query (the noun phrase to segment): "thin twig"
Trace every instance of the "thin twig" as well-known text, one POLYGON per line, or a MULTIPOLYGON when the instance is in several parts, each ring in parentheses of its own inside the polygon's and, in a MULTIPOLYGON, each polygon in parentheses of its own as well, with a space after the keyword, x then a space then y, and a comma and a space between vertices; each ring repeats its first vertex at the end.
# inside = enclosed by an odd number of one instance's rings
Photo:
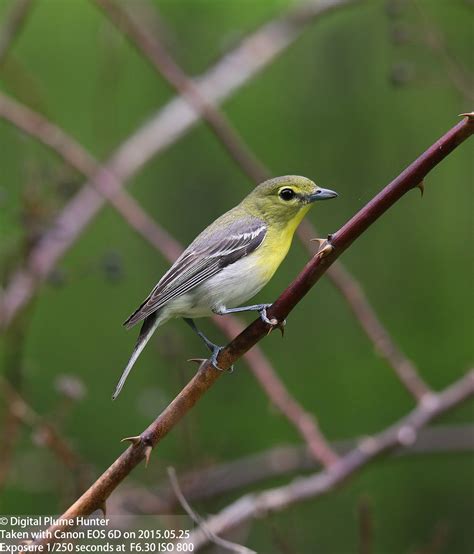
POLYGON ((248 147, 241 139, 224 114, 216 109, 201 93, 196 85, 181 69, 175 62, 169 53, 155 35, 152 35, 148 28, 135 20, 130 11, 113 0, 94 0, 105 12, 111 21, 136 44, 147 59, 159 73, 163 75, 178 93, 186 99, 197 112, 209 125, 225 146, 231 156, 242 169, 246 175, 251 175, 255 181, 260 182, 266 179, 267 172, 248 147))
MULTIPOLYGON (((379 434, 364 440, 354 449, 341 459, 337 466, 304 478, 299 478, 287 485, 267 490, 259 493, 246 495, 225 508, 220 512, 206 521, 207 527, 215 533, 224 534, 230 530, 260 515, 284 510, 297 503, 317 498, 328 493, 377 457, 390 450, 404 443, 412 443, 416 441, 418 431, 430 421, 474 395, 474 371, 470 371, 463 377, 441 392, 432 396, 431 400, 420 403, 413 411, 393 425, 379 434)), ((197 528, 185 542, 193 545, 194 551, 199 551, 208 541, 206 535, 197 528)))
POLYGON ((3 24, 0 28, 0 67, 2 66, 6 59, 14 42, 20 33, 30 13, 33 0, 16 0, 6 17, 3 24))
MULTIPOLYGON (((173 58, 159 38, 149 30, 149 25, 137 20, 128 9, 114 0, 93 0, 101 7, 111 20, 131 41, 152 65, 182 97, 187 99, 205 121, 232 158, 249 178, 256 184, 270 177, 272 173, 255 155, 215 103, 206 98, 173 58)), ((360 325, 374 345, 375 350, 382 356, 393 369, 402 383, 415 399, 420 400, 423 395, 431 391, 420 377, 413 362, 405 357, 379 319, 367 298, 360 284, 340 262, 336 262, 328 272, 329 279, 346 300, 360 325)), ((318 233, 309 221, 305 219, 298 230, 298 235, 307 251, 312 255, 311 241, 318 233)), ((311 417, 307 413, 307 417, 298 416, 301 421, 307 422, 309 436, 315 437, 318 431, 310 421, 311 417)))
MULTIPOLYGON (((78 143, 63 130, 40 114, 30 109, 0 92, 0 116, 52 149, 70 165, 89 179, 92 186, 107 199, 130 226, 134 229, 169 261, 173 263, 183 250, 181 245, 165 230, 154 221, 143 209, 138 202, 123 189, 115 176, 104 168, 78 143)), ((258 381, 273 403, 296 428, 308 445, 315 458, 328 466, 337 460, 337 455, 330 448, 320 430, 314 417, 301 406, 289 393, 260 348, 256 348, 245 354, 245 358, 258 381)), ((238 318, 213 316, 214 323, 231 339, 242 331, 244 327, 238 318)))
POLYGON ((206 536, 209 542, 211 542, 226 549, 239 554, 256 554, 256 552, 243 546, 221 538, 207 528, 203 518, 195 512, 181 491, 175 469, 172 467, 168 467, 168 474, 173 490, 181 505, 188 515, 199 527, 206 536))
POLYGON ((448 77, 453 85, 464 97, 469 102, 474 102, 474 78, 451 53, 448 48, 444 36, 432 19, 428 16, 426 12, 416 0, 411 0, 418 14, 424 28, 425 42, 432 51, 438 54, 445 67, 448 77))
MULTIPOLYGON (((293 308, 298 304, 336 259, 382 215, 405 194, 420 183, 429 172, 474 132, 474 113, 468 115, 438 140, 358 212, 329 239, 323 256, 319 254, 312 258, 296 278, 282 293, 269 310, 269 317, 273 317, 280 321, 286 318, 293 308)), ((152 450, 193 407, 223 374, 207 359, 191 380, 140 436, 130 437, 132 444, 61 517, 61 523, 50 528, 51 534, 36 543, 44 544, 52 541, 56 530, 70 527, 69 522, 79 516, 85 516, 104 506, 108 497, 141 461, 149 458, 152 450)), ((313 480, 304 480, 306 485, 301 488, 298 482, 291 486, 296 489, 300 499, 318 494, 323 484, 325 489, 343 480, 376 455, 397 444, 415 441, 417 431, 429 421, 469 396, 474 392, 474 372, 471 372, 453 386, 438 395, 426 395, 415 411, 397 426, 390 428, 378 437, 375 446, 372 439, 366 441, 356 450, 344 458, 345 462, 339 461, 321 474, 324 478, 313 480)), ((227 369, 246 352, 268 334, 268 327, 259 317, 219 353, 218 362, 220 368, 227 369)), ((272 496, 272 501, 278 500, 278 494, 272 496)))
POLYGON ((84 463, 76 452, 72 448, 67 440, 63 438, 56 428, 49 422, 35 411, 20 395, 10 384, 4 377, 0 377, 1 386, 5 392, 12 411, 19 421, 36 431, 41 437, 42 441, 55 455, 62 464, 74 473, 84 467, 84 463))
POLYGON ((373 515, 371 499, 367 495, 363 495, 359 500, 357 505, 359 536, 359 554, 372 554, 373 550, 373 530, 374 526, 373 519, 373 515))
POLYGON ((413 554, 438 554, 441 552, 446 551, 445 547, 449 537, 450 531, 450 525, 445 521, 439 521, 436 525, 430 538, 428 544, 413 551, 413 554))
POLYGON ((5 334, 5 352, 3 357, 4 367, 4 376, 0 376, 6 385, 0 388, 0 392, 5 397, 5 402, 1 409, 3 418, 2 439, 2 453, 0 461, 0 489, 5 485, 11 468, 21 423, 19 415, 15 409, 14 392, 20 392, 23 382, 23 359, 26 340, 31 317, 31 309, 23 312, 22 317, 17 317, 5 334))
POLYGON ((0 490, 2 489, 7 481, 12 464, 17 440, 20 428, 20 421, 16 414, 11 401, 7 393, 3 393, 6 401, 3 412, 2 439, 2 455, 0 461, 0 490))
MULTIPOLYGON (((15 420, 17 425, 16 433, 19 429, 19 424, 29 427, 33 432, 42 446, 50 450, 54 457, 68 470, 74 481, 73 495, 80 494, 84 489, 94 473, 90 465, 84 461, 74 449, 70 443, 57 428, 46 418, 32 408, 6 378, 0 376, 0 388, 7 402, 8 412, 15 420)), ((7 442, 2 447, 2 460, 0 474, 0 486, 5 480, 8 473, 9 455, 6 450, 7 442)))

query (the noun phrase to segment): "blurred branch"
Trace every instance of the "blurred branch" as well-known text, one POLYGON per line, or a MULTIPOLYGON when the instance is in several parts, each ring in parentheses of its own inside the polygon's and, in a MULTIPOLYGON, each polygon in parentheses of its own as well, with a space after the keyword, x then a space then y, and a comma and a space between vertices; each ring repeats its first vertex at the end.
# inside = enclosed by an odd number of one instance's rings
POLYGON ((182 507, 193 521, 198 525, 200 529, 207 537, 208 541, 222 547, 227 550, 241 554, 257 554, 256 552, 243 546, 223 539, 219 537, 206 527, 204 520, 193 509, 183 494, 180 488, 175 469, 171 467, 167 469, 172 488, 182 507))
POLYGON ((3 373, 5 375, 0 377, 6 384, 0 389, 5 399, 5 403, 2 407, 2 416, 3 424, 1 429, 2 439, 2 455, 0 461, 0 489, 5 485, 12 463, 16 443, 21 422, 16 410, 14 409, 13 392, 21 389, 23 381, 23 358, 26 340, 30 322, 31 310, 24 310, 21 317, 16 318, 12 325, 6 330, 4 341, 5 345, 4 349, 3 364, 4 368, 3 373))
MULTIPOLYGON (((276 19, 265 24, 245 38, 235 49, 225 55, 209 70, 195 81, 200 93, 211 102, 221 102, 261 71, 301 35, 311 21, 331 10, 336 5, 327 1, 301 6, 276 19)), ((90 187, 83 187, 59 214, 52 229, 44 235, 30 255, 26 266, 15 274, 0 299, 0 328, 7 325, 32 296, 58 261, 74 243, 103 205, 104 198, 90 187)), ((103 167, 103 171, 115 175, 116 181, 109 191, 112 195, 119 188, 119 184, 131 178, 154 156, 162 152, 195 125, 199 120, 199 115, 190 107, 185 99, 176 97, 118 147, 107 163, 103 167)))
MULTIPOLYGON (((244 496, 207 520, 206 525, 213 533, 223 534, 249 520, 266 514, 283 510, 297 503, 317 498, 328 493, 380 455, 400 445, 415 442, 420 429, 430 421, 463 402, 474 394, 474 371, 470 371, 463 377, 441 392, 418 404, 416 408, 401 420, 379 434, 366 439, 341 459, 336 466, 307 477, 297 479, 287 485, 244 496)), ((186 542, 193 545, 195 552, 207 544, 208 539, 201 529, 196 529, 186 542)))
MULTIPOLYGON (((32 136, 57 153, 66 163, 89 179, 89 185, 95 195, 94 189, 98 191, 100 200, 105 199, 112 205, 131 227, 141 235, 157 249, 163 248, 177 257, 181 251, 177 242, 165 231, 159 227, 149 215, 145 212, 137 201, 123 189, 123 184, 107 166, 102 166, 76 141, 61 128, 50 121, 44 116, 13 99, 0 91, 0 117, 11 123, 24 132, 32 136)), ((8 297, 4 296, 4 312, 8 315, 8 297)), ((50 233, 61 233, 57 223, 50 233)), ((14 312, 6 323, 14 316, 14 312)), ((53 268, 53 263, 49 269, 53 268)))
MULTIPOLYGON (((321 468, 305 445, 298 446, 276 446, 263 452, 249 455, 229 462, 184 472, 179 475, 180 485, 184 495, 191 502, 205 500, 269 480, 321 468)), ((432 454, 469 453, 474 452, 474 425, 468 424, 459 425, 439 425, 422 429, 417 435, 416 443, 400 445, 392 450, 390 458, 432 454)), ((134 485, 126 486, 111 498, 111 513, 118 514, 132 513, 137 514, 160 514, 172 513, 177 505, 174 493, 168 482, 164 482, 153 488, 134 485)), ((364 440, 364 436, 359 438, 333 442, 331 446, 341 456, 348 453, 364 440)))
MULTIPOLYGON (((90 179, 91 184, 107 199, 130 226, 172 263, 182 252, 182 246, 144 211, 138 202, 123 189, 115 176, 106 167, 102 167, 82 146, 60 128, 52 123, 43 116, 22 105, 0 92, 0 116, 52 149, 70 165, 90 179)), ((256 348, 251 352, 246 353, 245 357, 252 371, 272 402, 289 420, 307 443, 315 458, 327 466, 336 461, 337 457, 331 450, 319 429, 315 418, 301 406, 289 393, 260 348, 256 348)), ((214 323, 231 339, 245 328, 236 317, 227 317, 213 316, 214 323)))
POLYGON ((464 96, 467 101, 474 102, 474 78, 450 52, 443 35, 434 21, 428 16, 426 12, 416 0, 411 0, 421 20, 425 36, 425 41, 428 46, 434 53, 438 55, 446 70, 448 77, 455 88, 464 96))
POLYGON ((49 448, 58 460, 67 468, 68 468, 77 481, 77 490, 83 490, 86 477, 90 477, 90 471, 85 471, 86 465, 76 452, 73 449, 68 442, 51 423, 41 416, 29 405, 4 377, 0 377, 1 388, 3 389, 10 411, 15 416, 18 421, 31 428, 37 435, 45 447, 49 448))
MULTIPOLYGON (((405 356, 378 317, 374 309, 370 303, 360 283, 347 269, 341 262, 335 262, 327 273, 331 282, 343 296, 360 325, 373 344, 376 353, 382 357, 394 371, 400 381, 416 400, 420 400, 424 395, 429 393, 430 389, 419 375, 416 367, 412 361, 405 356)), ((309 228, 300 226, 300 234, 307 235, 309 241, 309 228)))
POLYGON ((373 512, 371 500, 367 495, 363 495, 358 501, 357 508, 359 535, 359 554, 372 554, 373 550, 373 535, 374 531, 373 512))
MULTIPOLYGON (((337 258, 382 215, 406 193, 421 184, 426 175, 458 146, 474 133, 474 113, 466 117, 438 140, 334 234, 328 238, 327 244, 307 264, 297 277, 283 292, 269 310, 269 317, 282 321, 308 292, 337 258)), ((174 427, 224 373, 215 369, 209 359, 204 361, 196 374, 175 398, 139 436, 129 438, 132 444, 61 517, 62 523, 104 507, 107 499, 116 488, 144 458, 148 460, 153 449, 174 427)), ((374 439, 369 439, 348 455, 331 466, 329 470, 306 482, 301 488, 297 482, 289 488, 301 499, 317 494, 323 483, 326 490, 390 447, 416 440, 416 432, 434 417, 446 411, 474 393, 474 370, 440 394, 425 395, 415 410, 397 425, 389 429, 374 439)), ((259 318, 252 323, 219 353, 217 362, 222 369, 227 369, 248 350, 268 334, 268 326, 259 318)), ((66 524, 50 527, 52 537, 56 529, 63 529, 66 524)), ((272 501, 282 499, 278 494, 271 497, 272 501)), ((43 544, 51 541, 46 538, 36 542, 43 544)), ((280 509, 284 507, 284 503, 279 505, 280 509)))
POLYGON ((0 68, 6 59, 13 44, 25 23, 28 16, 29 16, 33 0, 15 0, 14 4, 0 28, 0 68))
MULTIPOLYGON (((151 64, 180 95, 187 100, 196 111, 207 123, 243 172, 257 182, 264 181, 268 176, 268 171, 255 156, 233 127, 224 113, 220 111, 202 95, 196 83, 185 74, 156 36, 150 31, 149 26, 137 21, 129 9, 114 0, 93 0, 105 13, 108 17, 131 41, 151 64)), ((328 4, 341 4, 340 0, 335 1, 328 4)))
MULTIPOLYGON (((0 408, 3 424, 0 429, 1 434, 2 454, 0 461, 0 489, 5 485, 13 462, 18 437, 21 426, 21 420, 18 416, 13 398, 15 391, 19 394, 22 389, 24 378, 24 357, 30 323, 33 313, 33 301, 29 304, 5 331, 3 339, 4 345, 2 359, 3 374, 0 378, 4 380, 5 384, 0 390, 6 401, 0 408)), ((31 191, 27 182, 22 196, 21 205, 22 237, 15 245, 15 253, 3 263, 2 272, 7 275, 11 265, 24 262, 34 243, 42 211, 41 203, 31 191)))
MULTIPOLYGON (((104 11, 110 19, 131 41, 151 64, 183 98, 187 99, 205 121, 233 159, 250 179, 258 183, 270 177, 272 173, 253 153, 217 105, 202 95, 199 89, 174 60, 163 44, 144 21, 138 21, 126 7, 115 0, 94 0, 104 11)), ((379 319, 367 298, 360 284, 341 263, 337 262, 327 273, 333 284, 341 293, 349 305, 355 317, 373 344, 375 349, 393 369, 406 389, 418 400, 430 391, 419 375, 413 362, 405 357, 379 319)), ((308 219, 304 220, 297 232, 306 250, 312 255, 311 240, 318 234, 308 219)), ((321 10, 321 2, 308 2, 306 6, 306 11, 302 19, 313 17, 315 8, 321 10)), ((329 1, 325 5, 342 6, 345 2, 329 1)))
POLYGON ((416 548, 413 552, 413 554, 436 554, 440 553, 444 551, 446 552, 445 548, 451 530, 449 524, 445 521, 439 521, 436 525, 430 538, 428 544, 420 548, 416 548))

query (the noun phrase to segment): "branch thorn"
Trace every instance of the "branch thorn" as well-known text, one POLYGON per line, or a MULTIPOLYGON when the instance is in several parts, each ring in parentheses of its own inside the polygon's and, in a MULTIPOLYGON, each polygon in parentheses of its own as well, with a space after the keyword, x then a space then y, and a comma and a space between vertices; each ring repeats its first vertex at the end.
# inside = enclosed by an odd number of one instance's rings
POLYGON ((148 467, 151 455, 153 448, 151 445, 147 445, 144 452, 145 460, 145 467, 148 467))
POLYGON ((312 242, 317 242, 318 244, 318 253, 319 251, 324 243, 325 243, 327 239, 319 238, 313 238, 309 240, 312 242))
POLYGON ((282 338, 284 337, 285 328, 286 324, 286 319, 282 319, 284 320, 279 321, 271 328, 270 329, 268 334, 275 329, 276 329, 280 330, 282 338))
POLYGON ((100 504, 101 505, 97 508, 102 511, 104 517, 106 517, 107 513, 106 501, 105 500, 100 504))
POLYGON ((194 362, 200 365, 201 365, 208 360, 205 358, 190 358, 185 361, 190 362, 194 362))
POLYGON ((424 191, 424 180, 423 180, 417 185, 415 186, 420 189, 421 195, 421 197, 423 197, 424 191))
POLYGON ((131 442, 133 446, 137 446, 141 443, 141 439, 142 440, 140 435, 136 436, 132 436, 121 439, 121 442, 131 442))
POLYGON ((330 240, 331 235, 329 235, 327 239, 317 238, 311 239, 311 241, 320 243, 319 244, 319 248, 315 255, 316 257, 320 257, 322 258, 330 254, 334 249, 335 248, 331 245, 330 240))

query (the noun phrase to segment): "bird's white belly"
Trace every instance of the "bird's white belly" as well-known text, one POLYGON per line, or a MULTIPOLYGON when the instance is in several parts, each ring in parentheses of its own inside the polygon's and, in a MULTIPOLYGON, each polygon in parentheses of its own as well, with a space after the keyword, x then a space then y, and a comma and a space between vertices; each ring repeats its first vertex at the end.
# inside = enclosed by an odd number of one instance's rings
POLYGON ((220 307, 231 308, 243 304, 259 292, 268 281, 267 272, 263 272, 255 263, 251 255, 238 261, 226 267, 216 275, 212 277, 194 289, 176 298, 167 305, 170 317, 202 317, 212 315, 212 309, 220 307))

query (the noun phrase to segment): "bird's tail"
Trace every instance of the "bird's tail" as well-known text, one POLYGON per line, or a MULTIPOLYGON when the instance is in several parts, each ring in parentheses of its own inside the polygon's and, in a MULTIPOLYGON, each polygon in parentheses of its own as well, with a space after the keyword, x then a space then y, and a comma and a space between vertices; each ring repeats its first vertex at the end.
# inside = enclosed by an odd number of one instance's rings
POLYGON ((117 384, 114 392, 112 396, 112 400, 115 400, 121 391, 128 376, 136 361, 156 329, 163 321, 164 318, 159 316, 159 310, 146 317, 141 328, 135 347, 129 360, 117 384))

